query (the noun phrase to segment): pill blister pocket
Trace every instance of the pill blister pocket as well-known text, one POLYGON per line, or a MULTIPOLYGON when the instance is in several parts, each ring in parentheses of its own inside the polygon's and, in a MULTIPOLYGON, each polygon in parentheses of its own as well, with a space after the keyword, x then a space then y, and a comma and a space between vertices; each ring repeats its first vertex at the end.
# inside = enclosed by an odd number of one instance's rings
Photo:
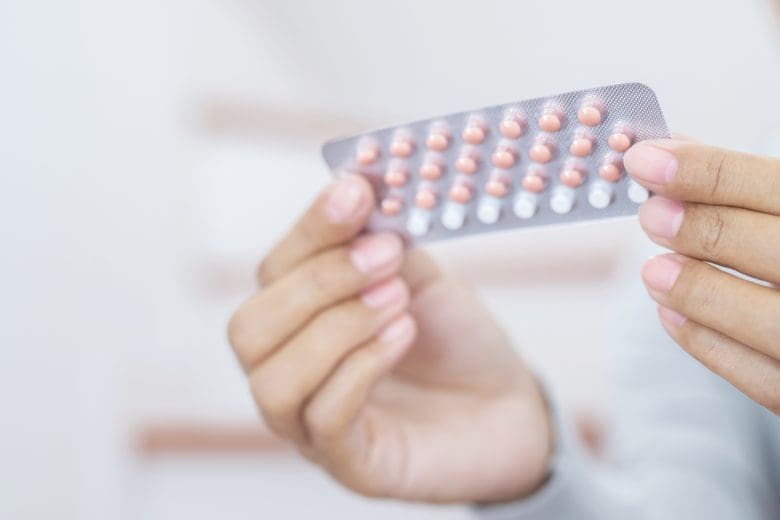
POLYGON ((614 218, 636 214, 639 205, 649 196, 647 190, 625 175, 622 160, 625 150, 640 140, 670 137, 654 91, 640 83, 627 83, 583 90, 456 113, 328 141, 323 147, 323 156, 334 174, 356 173, 367 177, 375 191, 377 204, 367 228, 399 232, 412 242, 420 243, 484 232, 614 218))

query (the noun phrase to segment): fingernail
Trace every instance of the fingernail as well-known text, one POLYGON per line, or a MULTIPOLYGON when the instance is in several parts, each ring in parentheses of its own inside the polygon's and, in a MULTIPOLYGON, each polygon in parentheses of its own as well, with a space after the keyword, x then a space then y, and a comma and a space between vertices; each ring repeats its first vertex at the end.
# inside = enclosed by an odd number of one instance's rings
POLYGON ((376 235, 367 235, 356 240, 349 254, 351 262, 360 272, 367 273, 379 270, 387 266, 397 259, 400 255, 402 250, 402 246, 399 238, 394 235, 388 234, 380 234, 376 235))
POLYGON ((638 143, 626 152, 623 161, 627 172, 638 181, 651 184, 662 185, 670 183, 674 178, 677 172, 678 162, 676 158, 671 152, 648 143, 638 143))
POLYGON ((672 238, 676 236, 681 226, 684 215, 684 207, 680 202, 658 196, 654 196, 647 201, 640 209, 639 213, 641 226, 649 234, 664 238, 672 238))
POLYGON ((675 311, 664 306, 659 306, 658 311, 661 318, 664 322, 674 327, 678 327, 684 324, 688 320, 685 316, 675 311))
POLYGON ((648 288, 657 292, 665 293, 669 292, 674 285, 682 269, 682 264, 672 256, 668 255, 661 255, 652 258, 645 263, 642 270, 642 277, 648 288))
POLYGON ((362 294, 361 298, 365 305, 371 308, 381 308, 400 301, 404 296, 405 292, 405 288, 402 281, 398 278, 394 278, 373 287, 362 294))
POLYGON ((329 218, 334 222, 342 222, 348 219, 357 212, 364 197, 365 187, 361 181, 353 176, 346 176, 336 181, 331 190, 326 206, 326 212, 329 218))
POLYGON ((386 346, 385 354, 392 360, 399 358, 405 352, 415 333, 415 324, 410 315, 404 314, 386 327, 379 335, 377 339, 386 346))

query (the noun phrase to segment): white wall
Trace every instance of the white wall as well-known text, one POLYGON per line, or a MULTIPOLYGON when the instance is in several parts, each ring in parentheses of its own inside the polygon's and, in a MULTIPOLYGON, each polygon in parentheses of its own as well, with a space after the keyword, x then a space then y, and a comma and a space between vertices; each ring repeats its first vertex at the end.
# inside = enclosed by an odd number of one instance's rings
MULTIPOLYGON (((205 132, 199 118, 208 102, 227 100, 345 120, 344 127, 386 123, 614 81, 641 80, 656 88, 671 127, 721 145, 754 149, 780 113, 780 70, 769 5, 759 0, 631 3, 617 0, 525 2, 419 2, 184 0, 1 2, 0 7, 0 213, 2 300, 0 496, 1 518, 208 518, 232 506, 231 517, 283 517, 292 495, 281 491, 304 481, 308 503, 359 516, 380 510, 390 517, 398 511, 337 493, 315 472, 291 460, 171 459, 145 465, 131 458, 132 433, 146 422, 166 417, 249 422, 255 413, 224 339, 223 326, 231 307, 250 289, 252 263, 328 178, 317 153, 321 133, 307 129, 303 138, 290 131, 205 132)), ((584 278, 533 280, 541 261, 553 260, 561 250, 608 260, 636 238, 636 226, 625 223, 480 238, 436 247, 435 252, 456 271, 473 279, 526 354, 544 370, 569 406, 598 406, 609 393, 608 360, 603 345, 614 316, 590 303, 616 287, 611 268, 589 270, 584 278), (502 262, 519 262, 517 277, 496 281, 450 260, 479 242, 502 262), (567 330, 549 327, 560 311, 576 317, 577 327, 567 330)), ((419 509, 420 518, 458 515, 419 509)))

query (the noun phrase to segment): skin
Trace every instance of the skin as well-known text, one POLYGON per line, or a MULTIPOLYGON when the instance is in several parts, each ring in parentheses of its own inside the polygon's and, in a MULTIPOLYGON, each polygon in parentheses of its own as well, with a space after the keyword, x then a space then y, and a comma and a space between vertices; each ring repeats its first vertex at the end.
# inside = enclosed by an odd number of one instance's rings
POLYGON ((674 140, 640 142, 625 154, 625 166, 630 176, 657 194, 640 208, 640 223, 651 240, 675 252, 650 259, 642 268, 642 276, 651 297, 659 304, 658 313, 662 324, 671 337, 690 354, 750 397, 776 414, 780 413, 780 292, 776 289, 780 281, 780 159, 724 150, 685 140, 674 140), (722 271, 718 266, 733 269, 738 275, 722 271))
POLYGON ((547 407, 536 380, 470 288, 444 275, 424 251, 404 249, 399 237, 389 234, 360 234, 375 203, 370 186, 360 177, 346 176, 327 188, 263 261, 258 272, 261 289, 238 308, 229 324, 230 342, 247 373, 251 391, 266 422, 275 433, 292 442, 305 457, 318 464, 344 485, 364 495, 430 502, 496 502, 529 495, 546 479, 553 443, 547 407))

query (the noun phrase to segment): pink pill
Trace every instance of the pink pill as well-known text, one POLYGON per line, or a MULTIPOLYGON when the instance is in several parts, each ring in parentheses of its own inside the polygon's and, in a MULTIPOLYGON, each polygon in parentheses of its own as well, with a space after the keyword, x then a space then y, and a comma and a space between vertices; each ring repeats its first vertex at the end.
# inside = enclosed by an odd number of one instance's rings
POLYGON ((603 116, 602 108, 594 103, 590 103, 582 106, 579 110, 577 116, 580 123, 589 127, 595 127, 601 123, 603 116))
POLYGON ((402 158, 408 158, 413 154, 415 146, 414 140, 409 135, 399 135, 394 138, 389 148, 391 156, 402 158))
POLYGON ((548 162, 552 160, 553 156, 553 152, 552 145, 545 143, 536 143, 529 151, 529 156, 532 161, 543 164, 548 162))
POLYGON ((405 185, 408 179, 408 170, 403 166, 394 166, 385 173, 384 179, 385 183, 389 186, 394 187, 401 187, 405 185))
POLYGON ((437 196, 435 192, 430 188, 422 188, 417 191, 415 198, 415 205, 420 208, 425 209, 431 209, 436 206, 437 202, 437 196))
POLYGON ((382 200, 381 204, 380 209, 383 214, 387 216, 392 216, 396 215, 400 213, 403 207, 403 200, 399 197, 391 196, 382 200))
POLYGON ((464 142, 473 145, 478 145, 483 143, 487 134, 487 124, 480 118, 471 118, 466 127, 462 132, 461 136, 464 142))
POLYGON ((515 150, 508 146, 499 145, 491 157, 492 164, 497 168, 508 169, 514 166, 517 158, 517 154, 515 150))
POLYGON ((479 168, 479 158, 476 151, 467 147, 461 151, 461 152, 455 163, 455 168, 458 172, 471 175, 477 172, 479 168))
POLYGON ((444 166, 437 161, 431 161, 427 161, 421 165, 419 170, 420 176, 424 179, 432 181, 437 180, 443 175, 444 171, 444 166))
POLYGON ((593 146, 593 141, 588 137, 581 136, 574 139, 571 145, 569 150, 572 155, 579 157, 584 157, 588 156, 592 152, 593 146))
POLYGON ((488 180, 486 184, 484 189, 486 193, 494 197, 499 198, 505 197, 509 190, 508 182, 504 178, 500 177, 495 177, 488 180))
POLYGON ((546 182, 543 176, 535 174, 528 174, 523 178, 522 183, 523 189, 529 192, 534 193, 539 193, 544 190, 546 182))
POLYGON ((568 168, 563 171, 560 175, 560 179, 561 183, 569 187, 574 188, 578 187, 582 185, 584 181, 584 174, 580 170, 572 168, 568 168))
POLYGON ((538 123, 539 128, 546 132, 554 133, 560 130, 563 124, 563 115, 557 110, 551 110, 546 112, 539 118, 538 123))
POLYGON ((632 143, 632 139, 627 133, 623 132, 614 132, 608 139, 608 144, 610 148, 620 153, 624 152, 628 150, 632 143))
POLYGON ((465 156, 463 157, 459 157, 455 162, 455 167, 458 172, 465 174, 474 174, 478 169, 478 164, 476 160, 472 157, 465 156))
POLYGON ((453 201, 461 204, 465 204, 471 200, 472 196, 472 191, 469 186, 464 183, 455 183, 450 189, 448 193, 449 198, 453 201))
POLYGON ((598 173, 599 173, 599 177, 608 182, 616 182, 621 179, 622 170, 622 166, 619 161, 614 161, 610 162, 606 162, 600 166, 598 173))
POLYGON ((499 125, 499 130, 502 136, 509 139, 518 139, 524 134, 526 127, 525 121, 521 116, 514 114, 510 114, 503 119, 499 125))
POLYGON ((449 138, 445 135, 440 133, 436 133, 428 136, 426 143, 427 147, 432 150, 437 151, 442 151, 446 150, 449 145, 449 138))
POLYGON ((379 149, 377 145, 372 144, 368 144, 360 147, 357 153, 356 158, 359 165, 366 166, 374 163, 378 160, 379 156, 379 149))

